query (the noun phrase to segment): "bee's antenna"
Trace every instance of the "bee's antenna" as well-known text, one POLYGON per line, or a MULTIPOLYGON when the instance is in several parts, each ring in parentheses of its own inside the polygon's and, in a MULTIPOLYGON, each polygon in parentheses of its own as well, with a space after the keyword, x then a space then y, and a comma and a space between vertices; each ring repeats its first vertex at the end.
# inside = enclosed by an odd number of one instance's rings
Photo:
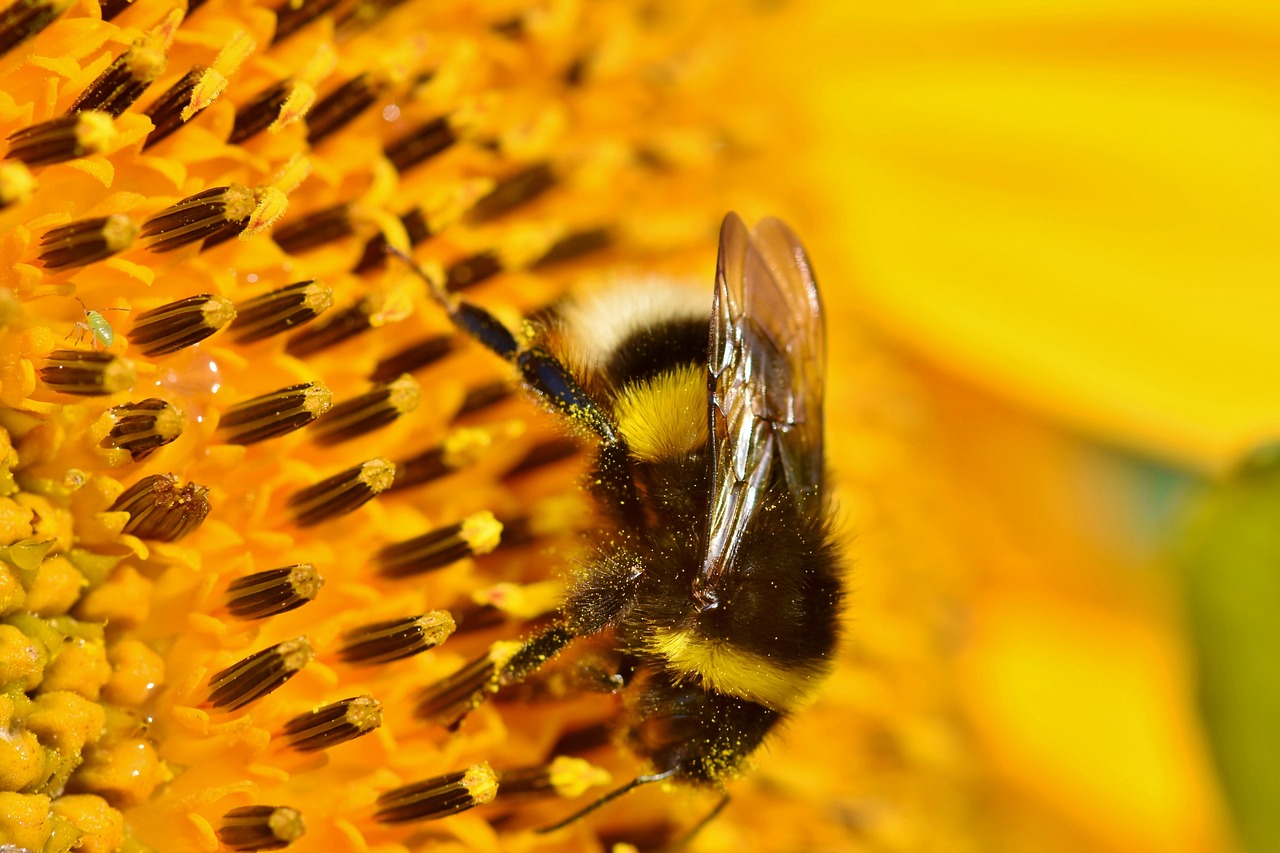
POLYGON ((641 786, 671 778, 676 772, 674 768, 659 774, 643 775, 637 777, 627 784, 604 795, 584 808, 564 819, 552 825, 534 830, 538 834, 548 834, 563 828, 573 823, 617 798, 641 786))
POLYGON ((440 282, 429 275, 413 258, 403 251, 389 244, 385 245, 385 252, 399 260, 417 275, 427 286, 432 296, 447 309, 453 309, 456 298, 449 294, 440 282))

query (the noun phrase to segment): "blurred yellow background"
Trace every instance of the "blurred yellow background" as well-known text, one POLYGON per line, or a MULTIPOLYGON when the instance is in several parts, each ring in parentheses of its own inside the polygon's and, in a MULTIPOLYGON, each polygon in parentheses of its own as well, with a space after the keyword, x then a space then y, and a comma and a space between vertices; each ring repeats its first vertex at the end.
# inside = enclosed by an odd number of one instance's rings
POLYGON ((1070 425, 1143 452, 1192 466, 1217 466, 1278 431, 1280 416, 1262 391, 1280 363, 1280 339, 1274 334, 1280 261, 1275 236, 1280 183, 1277 42, 1280 38, 1280 8, 1261 2, 970 2, 828 3, 787 38, 779 72, 810 80, 812 106, 826 131, 815 136, 810 182, 829 188, 830 215, 838 225, 824 249, 856 264, 845 273, 868 317, 941 364, 1070 425))
MULTIPOLYGON (((1162 851, 1280 850, 1275 821, 1257 812, 1278 789, 1242 765, 1277 757, 1275 729, 1259 741, 1270 706, 1248 725, 1239 722, 1272 688, 1263 675, 1278 637, 1270 626, 1242 621, 1231 607, 1271 588, 1271 494, 1244 501, 1266 531, 1240 547, 1257 555, 1229 577, 1213 555, 1239 552, 1231 525, 1210 521, 1186 533, 1188 515, 1240 518, 1240 507, 1213 516, 1215 502, 1240 484, 1224 476, 1252 448, 1280 434, 1280 405, 1270 390, 1280 364, 1280 256, 1276 239, 1280 168, 1280 6, 1254 2, 907 2, 804 4, 791 29, 774 31, 768 66, 780 97, 799 92, 795 159, 811 192, 806 229, 830 305, 834 360, 829 427, 859 543, 895 540, 896 554, 855 564, 853 607, 880 570, 890 574, 946 541, 957 617, 962 624, 954 668, 958 702, 989 788, 978 849, 1162 851), (916 481, 912 506, 936 508, 931 530, 892 531, 896 508, 861 509, 865 451, 851 447, 868 419, 884 425, 887 416, 920 442, 893 470, 916 481), (867 414, 865 372, 839 375, 869 340, 901 377, 889 413, 867 414), (1256 756, 1215 768, 1212 749, 1235 739, 1256 756), (1197 686, 1213 687, 1208 718, 1197 708, 1197 686), (1257 651, 1265 662, 1253 669, 1234 664, 1257 651), (1209 596, 1197 577, 1212 577, 1223 595, 1209 596), (1232 790, 1238 834, 1222 796, 1232 790)), ((875 630, 853 613, 854 641, 875 630)))

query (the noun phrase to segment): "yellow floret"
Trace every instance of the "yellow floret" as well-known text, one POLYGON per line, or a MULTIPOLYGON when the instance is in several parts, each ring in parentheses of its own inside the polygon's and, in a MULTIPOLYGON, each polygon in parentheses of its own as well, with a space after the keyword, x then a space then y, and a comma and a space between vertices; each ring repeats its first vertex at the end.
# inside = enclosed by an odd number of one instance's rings
POLYGON ((105 724, 105 712, 102 706, 73 692, 65 691, 43 692, 34 699, 35 708, 25 719, 26 727, 37 734, 43 744, 55 747, 62 752, 74 755, 82 750, 86 744, 97 740, 105 724))
POLYGON ((146 620, 150 611, 152 582, 140 574, 132 565, 124 564, 115 570, 109 580, 83 597, 76 609, 76 615, 82 620, 94 622, 106 622, 115 629, 132 627, 146 620))
POLYGON ((23 607, 26 599, 26 592, 21 583, 15 570, 4 563, 0 563, 0 617, 14 612, 23 607))
POLYGON ((129 739, 91 750, 84 763, 76 772, 73 781, 74 788, 98 793, 121 807, 135 805, 147 799, 157 786, 170 779, 171 775, 149 742, 141 739, 129 739))
POLYGON ((0 498, 0 544, 7 545, 31 536, 32 532, 31 524, 32 516, 31 510, 19 504, 11 498, 0 498))
POLYGON ((104 697, 115 704, 136 708, 146 703, 165 679, 164 658, 142 642, 126 638, 114 644, 108 652, 108 657, 112 667, 112 675, 105 687, 104 697))
POLYGON ((0 625, 0 687, 12 687, 24 692, 33 689, 43 680, 47 655, 42 645, 25 634, 14 625, 0 625))
POLYGON ((55 556, 44 560, 27 592, 25 609, 42 616, 54 616, 64 614, 74 606, 86 584, 85 579, 64 556, 55 556))
POLYGON ((7 731, 13 727, 15 718, 22 715, 25 711, 19 712, 15 707, 15 701, 22 701, 29 707, 30 700, 23 693, 0 693, 0 731, 7 731))
POLYGON ((101 640, 92 641, 70 636, 46 668, 43 686, 45 690, 71 690, 90 699, 98 699, 103 685, 110 679, 111 669, 107 659, 105 645, 101 640))
POLYGON ((14 499, 31 520, 30 538, 41 541, 53 541, 53 551, 65 551, 69 549, 73 540, 72 529, 73 518, 69 512, 40 495, 20 491, 14 499))
POLYGON ((29 850, 38 851, 43 848, 50 835, 50 800, 48 796, 39 794, 22 794, 11 792, 0 792, 0 840, 29 850))
POLYGON ((27 730, 19 730, 0 734, 0 791, 16 791, 27 787, 39 779, 45 769, 45 753, 35 733, 27 730))
POLYGON ((75 849, 79 853, 114 853, 125 841, 123 816, 101 798, 93 795, 66 795, 55 800, 51 808, 54 815, 65 819, 83 833, 75 849))

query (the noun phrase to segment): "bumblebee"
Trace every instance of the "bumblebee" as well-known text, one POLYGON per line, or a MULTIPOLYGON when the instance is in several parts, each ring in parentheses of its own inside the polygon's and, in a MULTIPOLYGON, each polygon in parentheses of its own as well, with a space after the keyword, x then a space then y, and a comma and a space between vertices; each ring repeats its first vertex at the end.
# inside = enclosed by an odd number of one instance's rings
POLYGON ((473 689, 464 707, 475 707, 490 693, 523 681, 567 647, 588 637, 612 650, 619 669, 613 677, 624 696, 619 736, 649 771, 544 832, 559 828, 639 785, 668 780, 716 789, 723 797, 708 821, 728 802, 725 787, 780 721, 807 702, 831 668, 842 596, 840 561, 832 533, 824 473, 823 404, 826 335, 818 290, 804 249, 786 224, 767 218, 750 231, 735 213, 723 221, 709 319, 705 300, 657 282, 561 306, 520 341, 488 312, 455 296, 422 274, 457 327, 515 365, 531 392, 586 431, 597 444, 587 483, 603 521, 574 574, 555 620, 496 664, 466 668, 447 690, 473 689))

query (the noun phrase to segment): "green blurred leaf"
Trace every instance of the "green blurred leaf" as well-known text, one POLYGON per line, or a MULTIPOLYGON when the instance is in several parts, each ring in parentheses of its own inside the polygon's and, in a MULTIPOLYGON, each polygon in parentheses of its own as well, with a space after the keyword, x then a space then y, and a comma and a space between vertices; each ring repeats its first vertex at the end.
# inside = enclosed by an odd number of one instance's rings
POLYGON ((1230 480, 1216 486, 1203 496, 1185 528, 1176 559, 1184 581, 1185 605, 1199 671, 1199 698, 1205 726, 1244 850, 1268 853, 1280 850, 1280 449, 1270 446, 1251 457, 1230 480))

